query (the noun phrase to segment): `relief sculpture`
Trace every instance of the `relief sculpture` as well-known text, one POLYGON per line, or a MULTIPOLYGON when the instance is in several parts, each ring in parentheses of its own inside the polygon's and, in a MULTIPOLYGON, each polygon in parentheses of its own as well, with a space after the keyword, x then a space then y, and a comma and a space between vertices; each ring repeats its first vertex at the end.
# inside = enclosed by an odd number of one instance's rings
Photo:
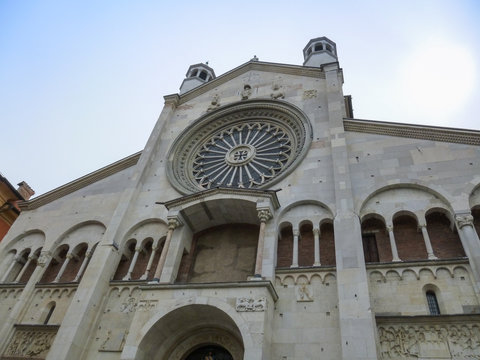
POLYGON ((426 325, 404 325, 382 326, 378 327, 378 331, 382 359, 446 359, 463 360, 480 359, 480 326, 470 324, 460 325, 456 324, 454 325, 434 325, 430 326, 426 325))
POLYGON ((265 297, 262 297, 257 299, 249 298, 237 298, 236 307, 236 311, 239 312, 260 312, 265 311, 267 302, 265 297))
POLYGON ((52 344, 56 334, 57 328, 53 329, 45 329, 17 330, 14 335, 3 356, 10 357, 27 358, 44 359, 46 356, 52 344))

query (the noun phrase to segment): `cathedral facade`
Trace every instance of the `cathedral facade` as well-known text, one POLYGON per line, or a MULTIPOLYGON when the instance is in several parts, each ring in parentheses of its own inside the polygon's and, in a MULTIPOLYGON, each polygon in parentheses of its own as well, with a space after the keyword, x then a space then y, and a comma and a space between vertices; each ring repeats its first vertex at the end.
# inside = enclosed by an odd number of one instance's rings
POLYGON ((343 94, 343 74, 338 61, 336 44, 324 36, 309 41, 303 51, 304 65, 265 63, 255 58, 220 76, 204 63, 190 66, 178 94, 169 95, 144 150, 21 204, 22 212, 0 244, 0 359, 201 360, 267 360, 480 359, 480 131, 354 119, 350 97, 343 94))

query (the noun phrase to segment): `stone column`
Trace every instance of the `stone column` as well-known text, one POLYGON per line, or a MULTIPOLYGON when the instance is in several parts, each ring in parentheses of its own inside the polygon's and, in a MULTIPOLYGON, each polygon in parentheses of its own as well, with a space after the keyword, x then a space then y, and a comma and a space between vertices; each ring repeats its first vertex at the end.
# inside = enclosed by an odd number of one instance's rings
POLYGON ((147 265, 145 273, 140 277, 140 280, 144 280, 148 279, 149 274, 152 266, 155 255, 158 249, 158 241, 157 241, 153 244, 152 245, 152 251, 147 265))
POLYGON ((27 261, 17 276, 15 280, 16 283, 20 282, 21 279, 23 275, 31 263, 32 261, 37 260, 38 257, 34 254, 29 256, 27 261))
POLYGON ((456 225, 463 247, 468 258, 473 275, 474 279, 474 285, 478 294, 480 291, 480 240, 474 226, 473 220, 473 216, 468 212, 463 213, 457 213, 455 217, 455 221, 456 225))
POLYGON ((152 282, 159 283, 164 264, 165 264, 166 258, 170 244, 173 233, 174 230, 180 225, 179 221, 175 218, 170 218, 168 221, 168 231, 166 237, 166 238, 158 264, 155 273, 154 278, 152 282))
POLYGON ((318 228, 313 228, 314 242, 314 262, 313 266, 321 266, 320 257, 320 229, 318 228))
POLYGON ((428 233, 426 226, 426 224, 421 224, 420 227, 424 240, 427 252, 427 258, 433 260, 438 258, 434 255, 434 254, 430 239, 428 233))
POLYGON ((137 261, 139 254, 142 250, 141 246, 137 246, 135 249, 133 258, 130 265, 127 273, 122 280, 126 280, 125 281, 131 280, 131 276, 137 261))
POLYGON ((298 229, 294 229, 293 232, 293 248, 292 263, 291 267, 294 268, 299 266, 298 263, 298 249, 299 235, 299 231, 298 229))
POLYGON ((263 255, 265 240, 265 229, 266 223, 272 216, 271 212, 267 209, 262 209, 258 211, 258 217, 260 220, 260 226, 258 240, 257 249, 257 253, 255 267, 254 278, 262 278, 262 271, 263 255))
POLYGON ((2 322, 0 325, 0 353, 3 353, 7 345, 7 341, 9 341, 14 330, 14 324, 24 316, 33 298, 35 289, 35 285, 39 282, 48 266, 51 259, 51 253, 48 251, 42 251, 37 261, 37 265, 32 275, 26 284, 11 311, 8 312, 5 318, 2 318, 2 322))
POLYGON ((388 231, 391 248, 392 254, 392 261, 395 262, 400 262, 401 260, 399 257, 397 248, 394 234, 393 230, 393 226, 394 225, 390 224, 386 226, 388 231))
POLYGON ((58 283, 63 274, 67 266, 70 261, 74 256, 74 254, 70 252, 71 253, 67 253, 66 258, 62 265, 62 266, 57 275, 53 281, 53 283, 58 283))
POLYGON ((25 260, 19 255, 15 255, 8 269, 4 275, 2 279, 2 283, 6 282, 9 276, 13 270, 14 266, 18 263, 23 264, 25 263, 25 260))
POLYGON ((90 250, 85 253, 85 257, 78 272, 73 281, 76 282, 78 282, 83 274, 84 271, 92 254, 93 251, 90 251, 90 250))

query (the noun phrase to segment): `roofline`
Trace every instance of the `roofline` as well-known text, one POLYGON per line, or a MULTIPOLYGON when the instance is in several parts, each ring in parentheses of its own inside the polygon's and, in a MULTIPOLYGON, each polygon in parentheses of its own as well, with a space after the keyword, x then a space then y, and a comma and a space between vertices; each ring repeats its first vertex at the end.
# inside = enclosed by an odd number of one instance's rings
POLYGON ((54 189, 31 200, 27 201, 22 201, 18 203, 19 207, 23 210, 32 210, 49 203, 62 197, 96 182, 121 171, 135 165, 138 161, 142 151, 140 151, 106 166, 54 189))
POLYGON ((478 130, 443 127, 424 125, 400 123, 348 118, 344 118, 344 127, 346 131, 401 137, 407 138, 428 140, 480 146, 480 131, 478 130))
POLYGON ((6 184, 15 196, 19 198, 17 199, 23 201, 25 200, 23 196, 19 193, 17 189, 15 189, 11 183, 10 183, 6 177, 4 177, 0 172, 0 181, 6 184))
MULTIPOLYGON (((211 80, 206 83, 195 88, 179 96, 178 101, 178 105, 182 104, 200 95, 201 94, 213 89, 248 71, 254 70, 276 72, 286 74, 319 78, 325 78, 325 73, 321 68, 315 67, 311 67, 300 65, 283 64, 279 63, 262 62, 257 60, 251 60, 211 80)), ((166 95, 164 98, 170 97, 177 94, 172 94, 170 95, 166 95)))

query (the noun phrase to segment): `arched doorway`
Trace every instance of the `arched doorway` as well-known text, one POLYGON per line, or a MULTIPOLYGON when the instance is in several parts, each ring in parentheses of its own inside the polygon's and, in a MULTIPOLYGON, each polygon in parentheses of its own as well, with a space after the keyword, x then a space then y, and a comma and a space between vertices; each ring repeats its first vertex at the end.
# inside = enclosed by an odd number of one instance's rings
POLYGON ((232 356, 227 350, 220 346, 212 345, 207 345, 194 350, 186 356, 185 360, 233 360, 232 356))
POLYGON ((148 331, 140 342, 135 360, 203 360, 208 354, 208 350, 217 355, 213 360, 243 360, 244 346, 241 333, 237 325, 229 315, 217 307, 210 305, 191 304, 176 309, 168 313, 158 320, 148 331))

